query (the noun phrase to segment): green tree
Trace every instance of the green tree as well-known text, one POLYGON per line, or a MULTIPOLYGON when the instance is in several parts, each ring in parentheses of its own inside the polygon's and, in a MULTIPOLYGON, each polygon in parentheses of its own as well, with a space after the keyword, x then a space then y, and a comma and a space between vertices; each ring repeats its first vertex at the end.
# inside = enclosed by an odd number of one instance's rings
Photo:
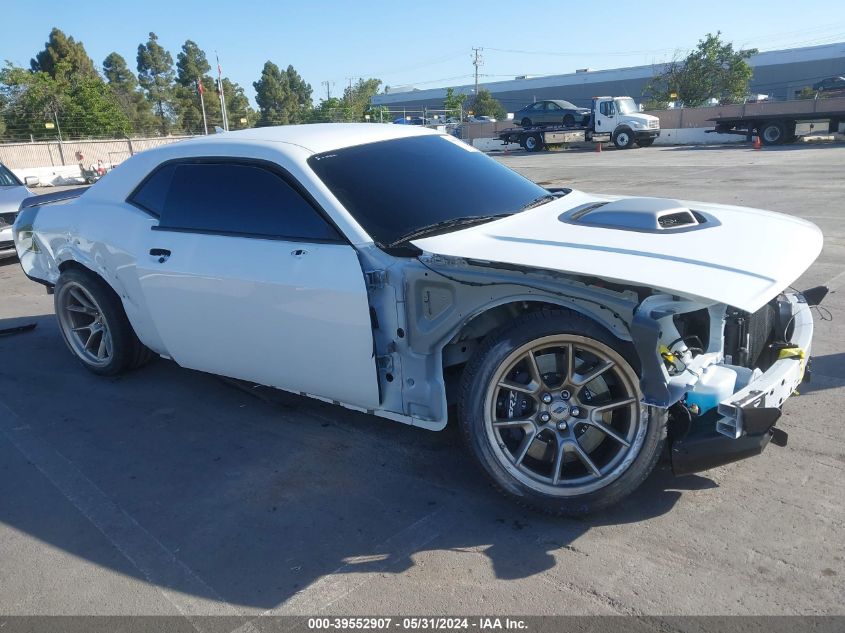
POLYGON ((447 110, 447 116, 452 116, 460 119, 464 108, 464 103, 467 99, 467 95, 460 93, 456 94, 453 87, 449 87, 444 101, 444 109, 447 110))
POLYGON ((292 123, 302 123, 307 120, 312 108, 312 89, 311 85, 304 81, 292 65, 289 65, 285 72, 287 78, 290 95, 289 100, 289 106, 290 118, 292 123))
POLYGON ((346 120, 351 121, 364 121, 365 114, 372 112, 378 114, 378 110, 372 110, 371 101, 372 97, 379 93, 379 89, 382 83, 380 79, 373 78, 361 79, 344 90, 342 101, 346 112, 346 120))
POLYGON ((44 72, 56 79, 90 79, 99 77, 92 60, 88 55, 82 43, 75 41, 73 37, 68 37, 63 31, 54 27, 51 31, 43 50, 39 51, 30 63, 33 72, 44 72), (60 78, 60 70, 65 76, 60 78))
POLYGON ((347 114, 347 109, 339 98, 333 97, 328 99, 322 99, 316 108, 311 111, 309 118, 309 122, 313 123, 340 122, 349 120, 347 114))
POLYGON ((721 102, 743 102, 748 89, 748 84, 754 73, 746 60, 757 53, 756 49, 735 51, 732 44, 724 42, 720 39, 721 32, 714 34, 708 33, 684 60, 670 62, 664 71, 653 79, 645 88, 644 95, 651 101, 658 103, 674 101, 688 107, 696 107, 707 104, 710 99, 717 99, 721 102))
POLYGON ((807 86, 802 89, 799 93, 795 95, 795 98, 799 100, 809 100, 816 99, 818 94, 812 87, 807 86))
POLYGON ((126 60, 116 52, 111 52, 103 62, 103 72, 110 87, 124 113, 130 122, 133 132, 137 134, 150 134, 155 130, 156 122, 150 103, 139 89, 137 78, 128 66, 126 60))
POLYGON ((28 71, 23 68, 15 67, 9 61, 0 73, 0 87, 6 107, 4 116, 13 138, 27 138, 31 135, 35 138, 53 138, 59 131, 45 128, 45 123, 53 124, 59 116, 63 118, 65 106, 68 100, 68 93, 49 73, 38 71, 28 71))
POLYGON ((258 116, 251 106, 249 100, 244 91, 243 87, 227 78, 223 78, 222 82, 230 130, 244 129, 255 126, 258 120, 258 116))
POLYGON ((18 138, 26 138, 30 135, 40 138, 50 138, 60 134, 65 138, 96 136, 107 136, 127 133, 131 126, 115 94, 98 76, 77 78, 72 84, 65 79, 69 75, 68 62, 60 61, 56 66, 57 79, 43 71, 29 71, 8 64, 0 73, 0 88, 12 128, 18 138), (54 125, 58 122, 58 128, 49 129, 44 126, 48 123, 54 125))
POLYGON ((312 90, 310 85, 305 82, 291 65, 284 71, 268 59, 262 70, 261 77, 253 85, 256 91, 256 101, 259 107, 259 116, 257 124, 261 126, 280 125, 305 122, 309 117, 312 90))
POLYGON ((289 93, 286 77, 277 65, 268 60, 264 65, 259 80, 253 83, 256 94, 256 101, 258 105, 259 113, 258 126, 284 125, 289 123, 287 108, 289 93))
POLYGON ((167 135, 173 114, 172 96, 174 79, 173 60, 171 54, 158 43, 158 38, 154 32, 150 32, 147 43, 138 45, 137 59, 138 79, 150 102, 154 104, 156 113, 160 120, 160 128, 162 135, 167 135))
POLYGON ((210 72, 211 68, 206 55, 193 40, 186 40, 177 56, 176 67, 176 82, 180 85, 186 87, 195 87, 197 79, 206 76, 210 72))
POLYGON ((388 123, 392 121, 388 107, 383 105, 380 106, 371 104, 367 106, 364 112, 364 119, 370 122, 379 122, 388 123), (368 115, 370 119, 367 119, 368 115))
POLYGON ((70 90, 64 111, 65 124, 62 129, 66 137, 82 138, 88 136, 110 137, 128 135, 132 130, 132 124, 113 91, 98 78, 85 78, 78 81, 70 90))
POLYGON ((472 111, 475 116, 489 116, 503 121, 507 115, 505 108, 498 100, 493 97, 488 89, 480 88, 471 106, 472 111))
POLYGON ((202 111, 197 81, 201 82, 204 90, 206 113, 209 125, 217 124, 222 126, 222 117, 220 105, 215 90, 216 84, 208 75, 211 68, 204 51, 192 40, 186 40, 177 56, 176 67, 176 84, 174 88, 174 100, 176 113, 179 118, 179 128, 188 133, 204 133, 202 111))

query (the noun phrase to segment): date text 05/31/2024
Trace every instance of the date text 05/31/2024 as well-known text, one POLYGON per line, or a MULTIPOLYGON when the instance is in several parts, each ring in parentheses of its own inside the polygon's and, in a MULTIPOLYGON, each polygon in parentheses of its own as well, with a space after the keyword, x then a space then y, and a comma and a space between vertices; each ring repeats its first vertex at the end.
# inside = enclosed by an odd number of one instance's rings
POLYGON ((474 630, 483 632, 487 631, 510 630, 527 630, 527 623, 523 620, 518 618, 484 617, 404 617, 400 618, 384 617, 321 617, 317 618, 309 618, 307 624, 309 631, 387 630, 474 630))

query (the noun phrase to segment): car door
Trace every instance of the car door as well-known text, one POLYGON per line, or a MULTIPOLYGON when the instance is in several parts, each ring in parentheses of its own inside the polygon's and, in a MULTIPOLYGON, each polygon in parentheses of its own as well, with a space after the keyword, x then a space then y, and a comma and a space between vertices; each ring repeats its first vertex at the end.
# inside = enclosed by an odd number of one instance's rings
POLYGON ((228 159, 174 161, 160 166, 131 197, 130 202, 160 217, 136 266, 149 313, 170 357, 185 367, 372 408, 380 404, 369 309, 363 275, 356 253, 293 177, 272 164, 228 159))
POLYGON ((557 104, 553 102, 546 102, 545 122, 548 124, 554 124, 561 125, 564 114, 563 109, 557 104))
POLYGON ((596 119, 594 128, 596 132, 602 133, 612 133, 616 126, 616 112, 615 103, 609 100, 600 102, 598 109, 595 114, 596 119))

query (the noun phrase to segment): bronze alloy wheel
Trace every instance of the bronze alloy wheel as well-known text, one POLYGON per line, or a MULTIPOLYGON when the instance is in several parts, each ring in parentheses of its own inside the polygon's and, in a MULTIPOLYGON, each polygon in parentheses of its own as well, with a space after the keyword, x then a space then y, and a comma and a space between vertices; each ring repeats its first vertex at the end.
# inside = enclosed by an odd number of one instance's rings
POLYGON ((591 493, 611 483, 626 471, 641 450, 647 429, 648 417, 640 400, 637 377, 627 362, 612 348, 600 341, 573 334, 561 334, 539 338, 514 349, 497 368, 487 389, 484 410, 487 439, 497 459, 509 474, 526 486, 542 494, 557 497, 571 497, 591 493))
POLYGON ((64 335, 73 352, 85 363, 94 367, 104 367, 109 364, 113 351, 113 341, 110 326, 100 305, 89 291, 81 284, 71 281, 61 285, 56 298, 57 315, 64 335))

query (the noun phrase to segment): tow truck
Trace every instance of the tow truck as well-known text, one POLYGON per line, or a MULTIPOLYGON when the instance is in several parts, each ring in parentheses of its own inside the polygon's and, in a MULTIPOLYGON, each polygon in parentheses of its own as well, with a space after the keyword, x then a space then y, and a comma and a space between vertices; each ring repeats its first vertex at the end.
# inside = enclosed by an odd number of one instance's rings
POLYGON ((559 145, 580 142, 613 143, 618 149, 628 149, 637 145, 648 148, 660 135, 660 123, 657 117, 639 112, 637 105, 631 97, 624 96, 618 97, 603 96, 592 98, 591 112, 587 125, 579 126, 554 125, 550 126, 541 125, 503 130, 497 136, 504 144, 517 143, 527 151, 534 152, 559 145))

